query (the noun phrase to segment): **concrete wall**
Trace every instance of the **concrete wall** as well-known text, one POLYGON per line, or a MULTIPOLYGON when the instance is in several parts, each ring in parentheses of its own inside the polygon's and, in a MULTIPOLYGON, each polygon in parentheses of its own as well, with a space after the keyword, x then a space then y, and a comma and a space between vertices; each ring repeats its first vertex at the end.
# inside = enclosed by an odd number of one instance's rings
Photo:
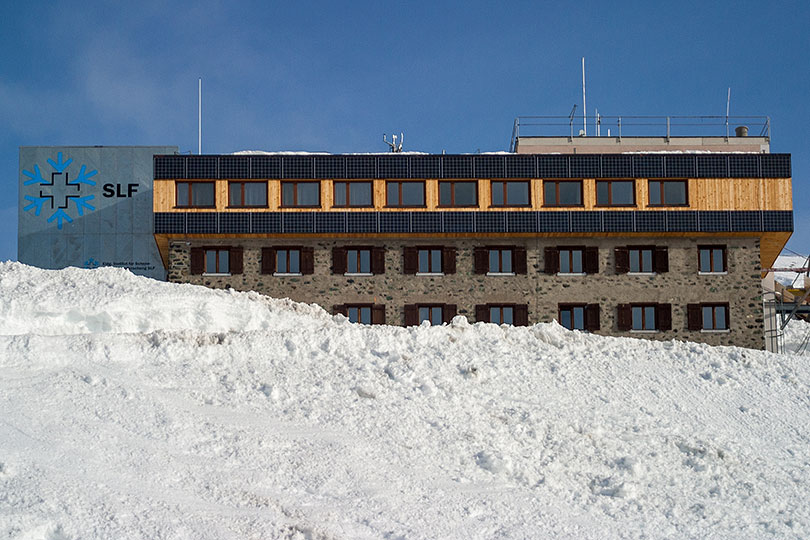
POLYGON ((168 277, 170 281, 187 282, 214 287, 232 287, 239 290, 254 290, 271 296, 318 304, 331 311, 333 305, 347 303, 385 303, 387 324, 403 324, 403 305, 409 303, 434 302, 458 304, 458 313, 473 322, 475 305, 486 303, 529 303, 529 323, 552 321, 557 317, 558 303, 600 303, 601 334, 634 336, 661 340, 680 339, 720 345, 736 345, 762 349, 764 344, 759 263, 759 240, 754 238, 696 239, 660 238, 635 238, 631 243, 624 239, 602 238, 518 239, 496 242, 473 240, 422 241, 395 239, 381 239, 357 241, 325 240, 303 243, 314 247, 316 273, 307 276, 285 277, 260 274, 261 246, 302 245, 302 240, 282 241, 241 239, 237 242, 173 241, 170 246, 168 277), (351 245, 381 245, 386 247, 386 269, 383 275, 352 277, 331 274, 331 247, 351 245), (545 275, 543 256, 545 246, 583 245, 599 247, 600 274, 581 276, 545 275), (473 274, 473 248, 478 245, 523 245, 527 250, 528 274, 512 276, 487 276, 473 274), (230 276, 189 275, 189 257, 191 246, 218 245, 240 245, 244 247, 244 274, 230 276), (437 244, 457 246, 457 274, 442 276, 403 275, 403 246, 437 244), (616 320, 618 303, 672 303, 672 330, 646 334, 618 331, 616 320), (667 245, 669 250, 669 272, 648 276, 616 274, 614 262, 614 247, 632 245, 667 245), (687 330, 686 304, 701 302, 728 302, 730 307, 730 332, 708 333, 687 330), (727 245, 728 273, 721 275, 698 275, 697 245, 706 243, 727 245))

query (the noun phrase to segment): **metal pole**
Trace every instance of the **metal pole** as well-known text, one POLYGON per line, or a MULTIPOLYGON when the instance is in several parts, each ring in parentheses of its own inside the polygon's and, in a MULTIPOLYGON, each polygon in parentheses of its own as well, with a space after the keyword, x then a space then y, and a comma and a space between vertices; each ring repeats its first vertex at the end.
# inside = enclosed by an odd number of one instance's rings
POLYGON ((582 87, 583 109, 583 135, 587 137, 587 115, 585 85, 585 59, 586 58, 582 57, 582 87))
POLYGON ((198 155, 201 154, 201 77, 198 80, 198 155))

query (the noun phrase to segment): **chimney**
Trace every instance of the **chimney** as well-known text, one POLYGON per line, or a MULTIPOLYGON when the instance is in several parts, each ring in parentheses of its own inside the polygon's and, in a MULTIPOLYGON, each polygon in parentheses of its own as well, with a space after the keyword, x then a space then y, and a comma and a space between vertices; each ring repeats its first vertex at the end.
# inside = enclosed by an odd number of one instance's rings
POLYGON ((748 135, 748 127, 746 126, 739 126, 735 128, 735 133, 737 137, 747 137, 748 135))

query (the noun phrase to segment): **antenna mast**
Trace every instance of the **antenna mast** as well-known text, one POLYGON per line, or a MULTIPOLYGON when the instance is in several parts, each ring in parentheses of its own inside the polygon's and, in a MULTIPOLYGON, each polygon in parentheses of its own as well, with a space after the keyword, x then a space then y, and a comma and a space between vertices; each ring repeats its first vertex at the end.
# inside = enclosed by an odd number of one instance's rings
POLYGON ((729 124, 730 102, 730 86, 728 89, 727 100, 726 117, 725 121, 726 127, 726 138, 730 137, 729 136, 729 124))
POLYGON ((201 77, 198 80, 198 155, 201 154, 201 77))
POLYGON ((586 58, 582 57, 582 90, 583 112, 583 135, 587 136, 587 117, 585 85, 585 59, 586 58))

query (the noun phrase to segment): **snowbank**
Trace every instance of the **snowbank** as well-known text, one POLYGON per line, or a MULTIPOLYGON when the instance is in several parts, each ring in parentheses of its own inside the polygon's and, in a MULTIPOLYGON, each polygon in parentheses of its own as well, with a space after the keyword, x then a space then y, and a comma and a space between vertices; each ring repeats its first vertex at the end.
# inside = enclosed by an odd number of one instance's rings
MULTIPOLYGON (((810 374, 805 357, 686 343, 599 337, 565 330, 553 323, 521 329, 468 323, 461 317, 444 327, 364 327, 316 308, 255 295, 160 283, 114 269, 45 271, 7 262, 0 269, 0 537, 58 540, 88 538, 797 538, 810 536, 810 467, 810 374)), ((790 327, 801 336, 804 322, 790 327)))

